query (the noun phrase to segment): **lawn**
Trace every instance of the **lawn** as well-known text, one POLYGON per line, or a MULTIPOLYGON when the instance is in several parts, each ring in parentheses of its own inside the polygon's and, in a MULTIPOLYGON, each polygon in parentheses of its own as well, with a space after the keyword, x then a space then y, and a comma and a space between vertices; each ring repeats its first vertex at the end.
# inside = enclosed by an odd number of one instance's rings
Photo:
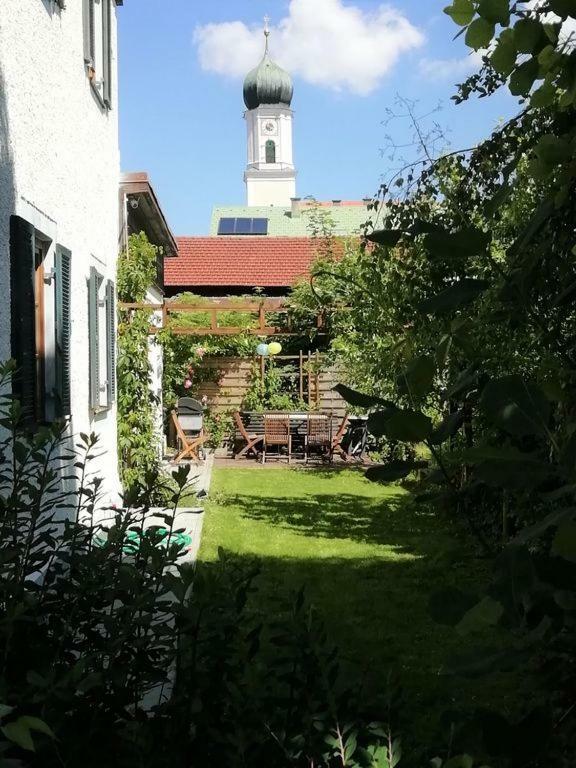
POLYGON ((412 501, 410 494, 398 486, 371 484, 359 470, 265 469, 215 469, 206 513, 199 561, 213 561, 219 546, 234 553, 261 558, 262 572, 258 578, 257 609, 268 616, 278 610, 279 597, 305 585, 307 598, 317 607, 349 667, 355 674, 366 674, 371 694, 379 694, 390 667, 400 673, 411 715, 416 719, 415 732, 421 738, 428 738, 440 711, 439 700, 446 709, 458 700, 471 707, 497 699, 501 707, 511 683, 499 677, 483 687, 482 700, 478 700, 471 684, 438 674, 448 653, 462 651, 463 640, 452 629, 432 623, 427 611, 429 593, 447 584, 476 589, 487 580, 485 562, 463 554, 464 545, 447 523, 412 501))

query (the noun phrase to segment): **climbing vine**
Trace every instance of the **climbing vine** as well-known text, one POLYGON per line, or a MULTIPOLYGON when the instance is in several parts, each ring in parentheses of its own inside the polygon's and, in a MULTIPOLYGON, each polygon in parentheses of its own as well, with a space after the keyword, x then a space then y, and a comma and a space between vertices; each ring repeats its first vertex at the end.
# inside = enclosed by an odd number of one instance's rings
MULTIPOLYGON (((149 360, 149 333, 151 314, 148 310, 119 308, 118 317, 118 442, 121 479, 127 493, 144 484, 147 477, 158 469, 158 456, 156 448, 158 440, 154 423, 154 408, 156 400, 151 388, 151 374, 149 360)), ((144 232, 130 235, 128 249, 119 256, 117 281, 119 302, 141 302, 145 300, 147 289, 155 281, 158 249, 148 241, 144 232)))

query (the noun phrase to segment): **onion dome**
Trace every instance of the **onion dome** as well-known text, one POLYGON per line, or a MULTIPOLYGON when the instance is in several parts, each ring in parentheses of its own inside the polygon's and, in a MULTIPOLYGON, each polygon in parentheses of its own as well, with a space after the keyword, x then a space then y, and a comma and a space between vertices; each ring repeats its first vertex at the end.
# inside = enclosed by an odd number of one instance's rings
POLYGON ((264 56, 258 66, 249 72, 244 81, 243 92, 244 101, 247 109, 252 110, 263 104, 281 104, 290 106, 293 94, 293 87, 292 80, 289 74, 270 59, 268 52, 268 43, 269 31, 267 28, 264 33, 266 38, 266 46, 264 56))

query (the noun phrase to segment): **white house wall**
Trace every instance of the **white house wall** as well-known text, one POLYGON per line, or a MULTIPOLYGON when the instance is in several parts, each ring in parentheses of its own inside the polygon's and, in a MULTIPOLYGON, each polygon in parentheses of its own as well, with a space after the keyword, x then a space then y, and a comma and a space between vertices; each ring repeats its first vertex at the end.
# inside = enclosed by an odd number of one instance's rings
POLYGON ((72 252, 71 404, 73 433, 96 431, 100 435, 100 456, 91 467, 104 478, 107 495, 114 500, 119 489, 116 441, 116 407, 92 415, 89 407, 87 281, 91 265, 95 266, 105 279, 115 280, 118 242, 118 195, 119 171, 115 4, 112 2, 112 108, 109 112, 100 103, 89 82, 84 62, 82 4, 81 0, 69 0, 61 11, 53 0, 0 0, 0 74, 3 90, 0 100, 0 268, 0 360, 10 355, 9 219, 14 214, 26 219, 53 241, 45 268, 53 266, 54 246, 56 242, 72 252))

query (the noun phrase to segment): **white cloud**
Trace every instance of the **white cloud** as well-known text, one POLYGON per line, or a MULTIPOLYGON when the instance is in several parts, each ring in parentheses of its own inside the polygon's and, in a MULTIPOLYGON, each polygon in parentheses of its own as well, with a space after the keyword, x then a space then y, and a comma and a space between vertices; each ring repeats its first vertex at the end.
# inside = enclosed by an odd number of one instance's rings
POLYGON ((437 80, 458 79, 467 75, 481 66, 482 62, 482 57, 486 52, 478 51, 461 58, 445 59, 432 59, 424 58, 420 60, 419 65, 420 73, 430 80, 437 80))
MULTIPOLYGON (((424 37, 421 31, 412 24, 402 12, 389 5, 381 5, 371 13, 352 5, 346 5, 340 0, 290 0, 287 14, 272 30, 270 42, 272 58, 294 75, 298 75, 308 82, 334 90, 344 90, 364 96, 375 90, 396 63, 402 54, 423 44, 424 37)), ((204 70, 234 77, 244 76, 261 58, 263 51, 262 25, 248 26, 242 21, 197 26, 194 36, 200 63, 204 70)))

